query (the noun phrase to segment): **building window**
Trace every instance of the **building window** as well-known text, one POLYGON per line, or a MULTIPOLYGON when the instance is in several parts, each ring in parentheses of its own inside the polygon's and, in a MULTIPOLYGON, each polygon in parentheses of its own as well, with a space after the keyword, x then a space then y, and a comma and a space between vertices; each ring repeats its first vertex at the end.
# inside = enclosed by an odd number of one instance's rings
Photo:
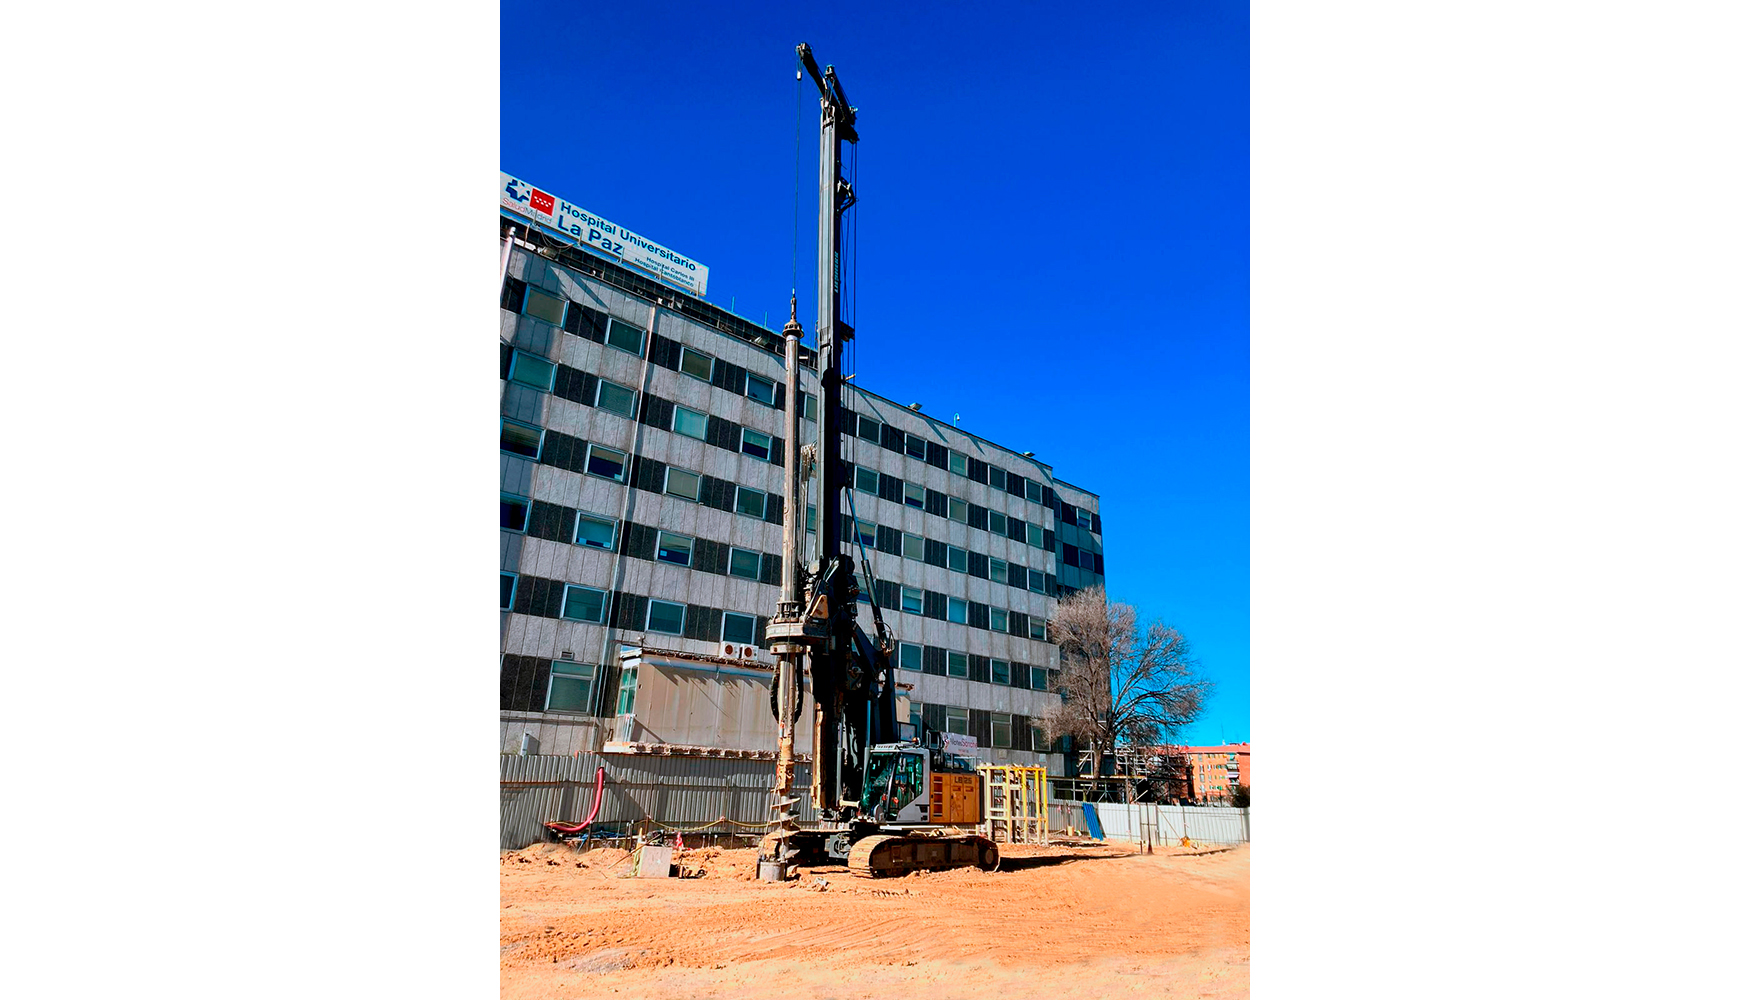
POLYGON ((579 511, 574 539, 578 544, 613 551, 617 524, 616 520, 579 511))
POLYGON ((1029 569, 1028 572, 1028 584, 1029 590, 1038 593, 1044 593, 1045 587, 1044 573, 1042 571, 1029 569))
POLYGON ((693 543, 693 538, 665 531, 659 532, 656 554, 656 560, 682 566, 689 566, 693 543))
POLYGON ((675 433, 701 440, 706 440, 707 416, 703 413, 676 405, 671 427, 675 433))
POLYGON ((627 666, 622 668, 620 688, 616 706, 616 713, 623 715, 632 713, 635 702, 637 683, 637 666, 627 666))
POLYGON ((968 519, 968 510, 966 500, 949 496, 947 506, 948 518, 965 524, 968 519))
POLYGON ((992 607, 990 611, 990 628, 995 631, 1007 633, 1009 626, 1009 618, 1007 609, 992 607))
POLYGON ((549 686, 545 710, 552 711, 587 712, 592 704, 591 695, 596 671, 593 665, 564 661, 552 661, 549 686))
POLYGON ((1036 752, 1044 752, 1049 750, 1049 742, 1043 728, 1038 726, 1031 726, 1032 749, 1036 752))
POLYGON ((738 513, 764 520, 766 516, 768 497, 765 492, 747 487, 738 486, 736 496, 736 508, 738 513))
POLYGON ((616 481, 623 481, 626 461, 625 453, 605 446, 590 444, 586 468, 590 474, 616 481))
POLYGON ((528 499, 509 494, 501 494, 501 528, 519 532, 526 530, 527 521, 530 505, 528 499))
POLYGON ((902 587, 902 612, 922 615, 923 611, 923 593, 921 589, 908 587, 902 587))
POLYGON ((603 379, 598 381, 596 407, 630 418, 635 413, 636 394, 634 390, 610 381, 603 379))
POLYGON ((902 554, 904 558, 922 561, 924 548, 924 539, 920 536, 909 534, 902 534, 902 554))
POLYGON ((1028 500, 1034 502, 1043 502, 1042 486, 1039 482, 1029 479, 1025 479, 1025 495, 1028 500))
POLYGON ((988 514, 988 530, 1000 536, 1007 536, 1007 521, 1006 516, 992 509, 988 514))
POLYGON ((538 456, 543 434, 542 428, 501 417, 501 451, 530 458, 538 456))
POLYGON ((755 616, 725 611, 722 626, 723 641, 750 645, 754 642, 756 622, 755 616))
POLYGON ((950 450, 948 455, 949 471, 960 476, 968 476, 967 456, 959 452, 950 450))
POLYGON ((903 501, 905 505, 920 509, 925 507, 925 489, 922 485, 907 482, 903 487, 903 501))
POLYGON ((606 336, 608 346, 642 357, 643 347, 644 331, 616 319, 610 319, 606 336))
POLYGON ((527 290, 523 308, 523 313, 546 322, 557 325, 562 322, 566 300, 531 285, 527 290))
POLYGON ((1090 514, 1081 508, 1077 507, 1075 511, 1075 520, 1078 527, 1091 529, 1092 525, 1092 520, 1090 514))
POLYGON ((965 624, 967 613, 967 603, 964 599, 949 597, 947 601, 947 608, 948 622, 965 624))
POLYGON ((747 377, 746 394, 748 398, 769 406, 775 405, 775 383, 769 379, 749 373, 747 377))
POLYGON ((950 677, 964 678, 968 676, 967 656, 964 652, 948 651, 947 656, 947 672, 950 677))
POLYGON ((518 575, 510 572, 501 572, 501 610, 509 611, 513 605, 518 575))
POLYGON ((805 530, 809 532, 816 532, 817 507, 811 504, 807 508, 807 516, 805 530))
POLYGON ((813 394, 804 394, 802 415, 804 420, 818 420, 818 398, 813 394))
POLYGON ((967 550, 952 546, 946 546, 947 556, 947 565, 950 570, 963 573, 967 572, 967 550))
POLYGON ((1029 635, 1031 639, 1043 641, 1046 639, 1046 624, 1043 618, 1038 617, 1034 617, 1029 619, 1029 635))
POLYGON ((917 671, 921 671, 922 646, 916 644, 906 643, 899 643, 899 664, 902 668, 917 671))
POLYGON ((993 556, 989 560, 990 580, 1006 584, 1008 580, 1008 565, 1006 561, 993 556))
POLYGON ((962 707, 951 707, 946 707, 946 732, 953 734, 966 735, 970 734, 967 709, 962 707))
POLYGON ((666 471, 664 493, 697 502, 699 498, 700 477, 695 473, 670 466, 666 471))
POLYGON ((684 374, 709 382, 713 375, 714 358, 691 348, 682 347, 680 363, 680 371, 684 374))
POLYGON ((1007 479, 1007 475, 1005 471, 993 465, 988 468, 988 483, 993 489, 1002 490, 1006 490, 1007 479))
POLYGON ((749 428, 742 428, 741 447, 742 452, 760 459, 769 461, 771 457, 772 438, 768 435, 749 428))
POLYGON ((881 423, 869 417, 858 414, 857 419, 857 431, 858 437, 871 442, 879 444, 881 423))
POLYGON ((923 459, 927 454, 927 446, 925 441, 922 437, 907 433, 905 437, 905 451, 908 456, 923 459))
POLYGON ((562 617, 569 620, 600 623, 604 621, 607 595, 605 591, 577 585, 566 584, 564 591, 562 617))
POLYGON ((874 522, 856 518, 855 527, 859 542, 865 546, 874 546, 876 542, 876 526, 874 522))
POLYGON ((729 575, 757 581, 760 572, 761 556, 759 552, 736 548, 731 548, 729 563, 729 575))
POLYGON ((991 716, 991 746, 999 748, 1007 748, 1011 746, 1012 738, 1011 734, 1012 714, 993 712, 991 716))
POLYGON ((879 474, 874 470, 858 466, 854 470, 855 489, 865 492, 878 495, 879 489, 879 474))
POLYGON ((552 362, 518 350, 514 352, 509 376, 510 380, 544 391, 551 392, 554 382, 556 367, 552 362))
POLYGON ((1043 691, 1047 689, 1047 673, 1046 668, 1039 666, 1032 666, 1030 678, 1032 690, 1043 691))
POLYGON ((992 683, 1000 685, 1008 685, 1010 681, 1010 666, 1009 661, 993 659, 990 664, 992 683))
POLYGON ((1043 530, 1040 525, 1029 522, 1026 526, 1027 540, 1029 545, 1036 547, 1044 547, 1043 530))
POLYGON ((685 609, 684 604, 654 600, 650 600, 647 621, 647 631, 680 636, 683 632, 685 609))
POLYGON ((914 701, 910 704, 909 715, 909 721, 911 725, 914 736, 921 738, 923 734, 922 705, 914 701))

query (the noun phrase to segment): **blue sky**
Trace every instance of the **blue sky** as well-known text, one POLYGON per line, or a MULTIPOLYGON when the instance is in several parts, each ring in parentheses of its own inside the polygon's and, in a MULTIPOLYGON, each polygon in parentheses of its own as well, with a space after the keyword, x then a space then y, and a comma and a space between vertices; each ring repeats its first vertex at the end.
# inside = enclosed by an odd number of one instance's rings
POLYGON ((803 40, 838 71, 858 115, 854 366, 863 385, 1009 447, 1034 451, 1061 478, 1101 495, 1109 594, 1183 630, 1217 688, 1204 719, 1184 734, 1193 743, 1249 739, 1248 18, 1243 2, 1177 2, 1075 8, 1098 17, 1063 17, 1061 6, 944 4, 921 12, 863 4, 666 4, 639 12, 629 6, 507 2, 502 7, 500 166, 710 267, 709 300, 774 328, 784 320, 794 273, 803 325, 812 330, 818 99, 811 80, 802 80, 800 228, 793 271, 798 95, 793 47, 803 40))

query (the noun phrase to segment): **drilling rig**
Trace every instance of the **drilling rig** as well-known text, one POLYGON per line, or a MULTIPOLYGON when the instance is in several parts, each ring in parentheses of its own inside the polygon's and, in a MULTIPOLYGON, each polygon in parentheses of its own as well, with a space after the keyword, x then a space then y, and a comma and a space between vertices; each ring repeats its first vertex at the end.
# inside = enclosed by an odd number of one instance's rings
POLYGON ((799 364, 802 332, 793 295, 790 321, 784 326, 787 424, 783 556, 779 603, 765 634, 778 660, 772 706, 778 725, 775 819, 762 844, 760 874, 763 879, 786 879, 797 861, 814 857, 843 861, 856 874, 871 876, 967 866, 995 869, 999 859, 996 843, 978 833, 985 796, 973 764, 946 751, 935 732, 903 743, 899 738, 893 661, 896 644, 876 602, 871 601, 875 634, 872 639, 857 622, 858 594, 874 583, 860 540, 843 538, 841 506, 856 512, 840 444, 844 408, 841 351, 854 332, 844 321, 841 253, 845 212, 855 204, 855 193, 844 175, 841 143, 857 143, 856 115, 831 64, 821 70, 806 43, 796 48, 802 69, 809 73, 821 94, 816 346, 820 388, 815 442, 803 448, 799 364), (813 694, 811 798, 820 820, 804 830, 797 821, 798 790, 794 788, 797 723, 801 721, 801 676, 805 666, 813 694), (815 478, 818 512, 813 551, 804 553, 809 478, 815 478), (859 560, 845 552, 847 540, 856 543, 859 560))

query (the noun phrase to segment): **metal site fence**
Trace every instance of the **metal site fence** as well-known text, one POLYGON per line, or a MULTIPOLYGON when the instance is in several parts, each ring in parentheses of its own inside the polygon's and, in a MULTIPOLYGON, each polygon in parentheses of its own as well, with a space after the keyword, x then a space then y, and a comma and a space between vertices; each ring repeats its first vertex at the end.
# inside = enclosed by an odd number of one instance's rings
MULTIPOLYGON (((657 830, 710 837, 733 835, 758 838, 773 815, 775 763, 769 760, 675 756, 578 753, 575 757, 501 755, 501 850, 517 850, 547 838, 544 822, 555 821, 576 824, 588 819, 594 803, 597 765, 606 769, 601 805, 590 825, 591 836, 616 837, 657 830)), ((810 765, 797 764, 795 786, 804 790, 796 810, 801 822, 811 822, 817 817, 805 790, 810 780, 810 765)))
MULTIPOLYGON (((606 768, 602 802, 590 826, 591 837, 613 838, 660 830, 715 839, 728 836, 758 838, 771 818, 776 764, 770 760, 676 756, 579 753, 575 756, 501 756, 501 849, 517 850, 547 838, 545 822, 583 823, 594 804, 597 765, 606 768)), ((1143 829, 1159 844, 1176 842, 1183 836, 1208 844, 1249 844, 1249 809, 1223 807, 1098 803, 1093 806, 1100 831, 1108 841, 1135 840, 1143 829)), ((1091 834, 1083 803, 1052 800, 1047 813, 1052 835, 1091 834)), ((800 822, 811 823, 818 817, 805 790, 811 777, 809 764, 797 764, 795 787, 802 790, 796 809, 800 822)))
MULTIPOLYGON (((1177 843, 1183 835, 1201 843, 1226 845, 1250 843, 1249 808, 1109 803, 1100 803, 1093 806, 1100 829, 1108 841, 1136 841, 1140 832, 1149 834, 1153 844, 1177 843)), ((1081 803, 1054 803, 1052 811, 1053 831, 1058 830, 1057 821, 1061 815, 1070 828, 1087 834, 1089 825, 1081 803)))

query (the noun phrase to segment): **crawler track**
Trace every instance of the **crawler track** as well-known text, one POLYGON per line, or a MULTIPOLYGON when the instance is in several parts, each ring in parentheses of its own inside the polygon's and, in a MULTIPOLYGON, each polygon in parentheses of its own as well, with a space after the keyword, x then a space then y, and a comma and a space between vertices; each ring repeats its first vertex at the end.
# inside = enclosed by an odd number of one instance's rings
POLYGON ((977 867, 987 871, 995 871, 1000 859, 996 843, 981 836, 874 835, 858 840, 852 848, 846 865, 853 874, 865 877, 882 877, 905 874, 920 870, 941 870, 965 867, 977 867))

